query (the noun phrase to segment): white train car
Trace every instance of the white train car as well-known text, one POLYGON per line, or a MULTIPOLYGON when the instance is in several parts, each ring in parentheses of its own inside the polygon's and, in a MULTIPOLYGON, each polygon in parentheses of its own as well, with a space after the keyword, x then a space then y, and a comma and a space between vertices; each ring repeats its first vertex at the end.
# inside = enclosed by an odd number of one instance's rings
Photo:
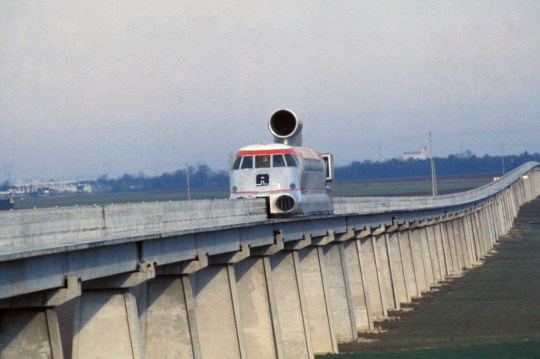
POLYGON ((275 144, 250 145, 239 149, 232 158, 229 175, 231 192, 230 199, 247 198, 267 198, 269 215, 314 214, 326 214, 334 212, 331 193, 328 183, 333 180, 333 169, 332 156, 328 154, 322 155, 312 149, 302 146, 301 134, 302 123, 291 110, 282 109, 275 112, 269 120, 269 128, 275 139, 275 144))

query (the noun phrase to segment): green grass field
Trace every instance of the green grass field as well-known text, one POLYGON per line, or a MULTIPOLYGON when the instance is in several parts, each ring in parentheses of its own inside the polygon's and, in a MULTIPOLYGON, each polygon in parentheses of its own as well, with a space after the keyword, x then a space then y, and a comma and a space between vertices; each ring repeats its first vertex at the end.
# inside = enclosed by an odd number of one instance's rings
POLYGON ((364 350, 360 352, 331 355, 325 355, 317 356, 318 359, 435 359, 454 359, 458 358, 463 359, 490 359, 495 358, 499 359, 530 358, 540 358, 540 341, 523 341, 521 342, 497 343, 462 346, 448 346, 437 348, 426 348, 403 350, 388 350, 384 351, 378 350, 364 350))
POLYGON ((476 358, 540 358, 540 199, 523 207, 511 233, 502 239, 495 255, 488 257, 484 265, 467 273, 463 277, 452 282, 446 290, 416 307, 414 312, 404 315, 401 320, 389 323, 386 333, 365 335, 375 341, 353 343, 340 345, 340 352, 357 352, 353 353, 317 357, 322 358, 476 358))

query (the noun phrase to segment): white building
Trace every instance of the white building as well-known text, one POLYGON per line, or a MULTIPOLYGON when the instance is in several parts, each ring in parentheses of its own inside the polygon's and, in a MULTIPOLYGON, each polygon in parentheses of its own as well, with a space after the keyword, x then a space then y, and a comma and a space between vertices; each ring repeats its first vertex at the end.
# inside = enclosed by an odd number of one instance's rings
POLYGON ((22 194, 35 194, 48 195, 52 193, 92 193, 92 185, 85 183, 80 183, 76 181, 49 181, 47 182, 41 182, 21 183, 14 185, 15 194, 21 195, 22 194))
POLYGON ((403 155, 403 160, 413 159, 416 160, 425 160, 427 157, 426 151, 426 147, 424 146, 420 148, 421 149, 417 152, 405 152, 403 155))

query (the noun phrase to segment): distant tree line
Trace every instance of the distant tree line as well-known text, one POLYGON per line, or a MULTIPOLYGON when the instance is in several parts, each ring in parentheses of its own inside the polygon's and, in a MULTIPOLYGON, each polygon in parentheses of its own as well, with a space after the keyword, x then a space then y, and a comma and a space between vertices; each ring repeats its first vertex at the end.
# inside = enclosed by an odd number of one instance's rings
MULTIPOLYGON (((446 158, 434 158, 435 169, 437 176, 448 176, 465 175, 486 174, 501 175, 503 171, 503 162, 504 164, 504 173, 508 172, 522 164, 531 161, 535 161, 540 162, 540 154, 536 153, 532 154, 525 152, 519 155, 504 156, 504 162, 502 156, 492 156, 486 155, 482 157, 478 157, 467 151, 466 155, 451 155, 446 158)), ((360 162, 356 161, 347 166, 335 168, 335 174, 337 181, 349 181, 362 180, 385 179, 427 177, 431 177, 431 165, 429 159, 423 160, 410 160, 393 159, 380 162, 375 162, 367 160, 360 162)))
MULTIPOLYGON (((229 183, 227 170, 213 170, 208 165, 202 164, 195 167, 186 168, 156 176, 135 175, 127 174, 117 178, 110 178, 103 176, 94 181, 88 181, 96 192, 111 192, 115 193, 126 192, 171 191, 183 191, 187 190, 188 173, 189 175, 190 189, 195 190, 200 189, 227 188, 229 183)), ((400 179, 430 177, 431 173, 430 160, 413 160, 391 159, 384 161, 375 161, 365 160, 361 162, 355 161, 348 165, 335 168, 335 177, 337 182, 388 179, 400 179)), ((486 174, 497 176, 503 174, 503 162, 504 164, 504 172, 508 172, 522 164, 529 161, 540 162, 540 154, 536 153, 532 154, 525 152, 521 154, 505 156, 503 160, 502 156, 488 156, 478 157, 468 151, 460 155, 451 155, 446 158, 434 158, 437 177, 450 176, 486 174)), ((8 180, 0 184, 0 191, 9 191, 13 186, 8 180)))
MULTIPOLYGON (((411 160, 392 159, 384 161, 374 161, 366 160, 362 162, 355 161, 346 166, 336 167, 335 176, 337 182, 367 180, 429 177, 431 173, 430 160, 411 160)), ((165 173, 161 175, 152 177, 141 175, 136 176, 127 174, 115 179, 110 179, 104 176, 91 183, 95 189, 104 192, 130 192, 186 190, 188 177, 185 168, 172 173, 165 173)), ((462 155, 451 155, 446 158, 434 158, 437 176, 448 176, 481 174, 500 175, 503 170, 503 158, 499 156, 489 156, 477 157, 469 151, 462 155)), ((224 170, 212 170, 207 164, 189 168, 190 189, 219 188, 228 188, 228 172, 224 170)), ((504 171, 508 172, 522 164, 529 161, 535 161, 540 162, 540 154, 525 152, 519 155, 504 156, 504 171)))
POLYGON ((189 183, 191 189, 213 188, 228 188, 228 172, 223 170, 219 171, 214 171, 207 165, 202 164, 195 168, 191 167, 184 169, 175 171, 174 173, 165 173, 161 175, 150 177, 142 175, 137 176, 126 174, 116 179, 110 179, 105 176, 101 177, 91 184, 97 191, 104 192, 133 192, 156 191, 163 191, 184 190, 187 188, 188 176, 189 174, 189 183))

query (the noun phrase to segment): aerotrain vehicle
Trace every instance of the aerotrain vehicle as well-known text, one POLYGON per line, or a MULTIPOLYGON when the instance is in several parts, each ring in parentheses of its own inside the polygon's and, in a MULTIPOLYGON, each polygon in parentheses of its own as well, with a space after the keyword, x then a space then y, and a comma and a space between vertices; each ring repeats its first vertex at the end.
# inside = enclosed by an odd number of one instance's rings
POLYGON ((281 109, 274 112, 269 120, 269 129, 274 138, 274 144, 251 145, 242 148, 237 151, 231 160, 229 176, 231 192, 230 199, 247 198, 266 198, 269 216, 279 216, 295 214, 322 214, 333 213, 333 205, 331 193, 328 183, 333 181, 333 160, 330 154, 321 154, 309 148, 302 146, 302 139, 301 135, 303 124, 292 110, 281 109))

